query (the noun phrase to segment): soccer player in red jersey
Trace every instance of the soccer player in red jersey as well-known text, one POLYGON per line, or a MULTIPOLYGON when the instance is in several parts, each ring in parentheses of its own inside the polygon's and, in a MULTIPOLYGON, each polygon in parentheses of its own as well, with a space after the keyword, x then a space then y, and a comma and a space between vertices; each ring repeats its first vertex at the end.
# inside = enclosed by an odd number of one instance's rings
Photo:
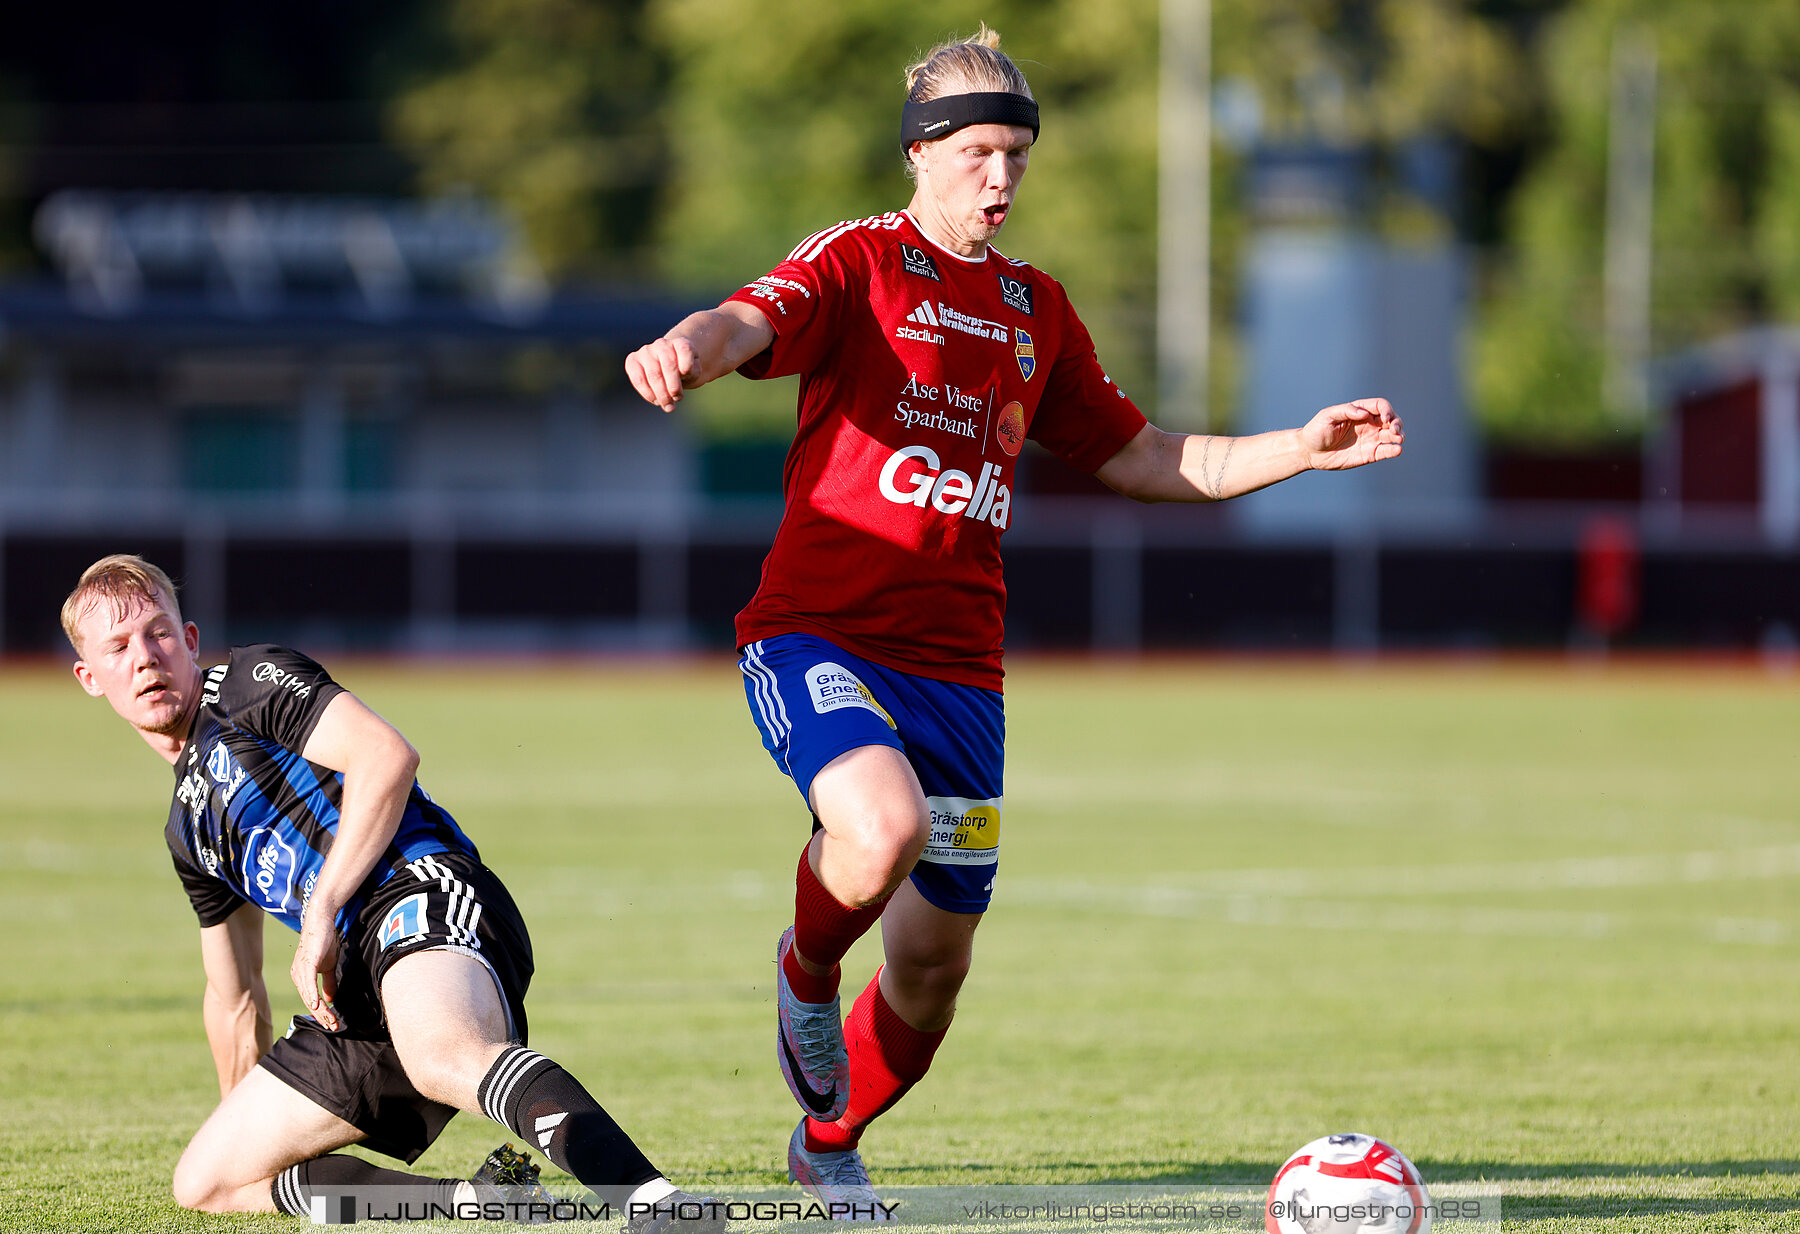
POLYGON ((1167 433, 1151 425, 1099 367, 1090 338, 1058 282, 992 247, 1011 211, 1040 125, 1027 80, 985 27, 972 39, 941 45, 908 70, 901 143, 916 190, 907 210, 829 227, 804 241, 770 273, 628 356, 625 370, 641 397, 669 412, 687 391, 735 370, 755 379, 800 374, 798 430, 784 470, 785 513, 755 596, 736 621, 747 696, 767 749, 813 809, 815 831, 798 860, 795 922, 778 943, 778 1062, 805 1115, 789 1141, 790 1174, 827 1199, 873 1199, 858 1147, 863 1130, 923 1076, 950 1023, 999 862, 1004 722, 1001 703, 1004 591, 999 540, 1012 522, 1015 462, 1027 438, 1137 501, 1218 501, 1256 490, 1310 469, 1350 469, 1400 454, 1403 425, 1386 400, 1367 397, 1324 409, 1299 429, 1235 438, 1167 433), (879 918, 886 961, 843 1021, 838 1006, 839 959, 879 918))

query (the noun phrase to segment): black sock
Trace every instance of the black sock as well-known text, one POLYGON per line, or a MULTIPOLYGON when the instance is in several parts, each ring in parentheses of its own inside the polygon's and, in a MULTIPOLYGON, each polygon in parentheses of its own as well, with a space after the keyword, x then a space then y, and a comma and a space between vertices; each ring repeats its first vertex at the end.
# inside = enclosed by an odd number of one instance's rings
POLYGON ((446 1208, 454 1204, 456 1187, 465 1180, 429 1178, 384 1168, 351 1156, 331 1154, 298 1163, 277 1174, 271 1183, 271 1195, 278 1211, 294 1216, 309 1216, 315 1189, 338 1193, 353 1187, 404 1187, 417 1190, 418 1203, 425 1206, 440 1205, 446 1208))
POLYGON ((615 1121, 569 1073, 551 1060, 522 1046, 510 1046, 497 1058, 477 1090, 481 1111, 544 1153, 562 1169, 611 1200, 621 1187, 629 1189, 661 1175, 615 1121))

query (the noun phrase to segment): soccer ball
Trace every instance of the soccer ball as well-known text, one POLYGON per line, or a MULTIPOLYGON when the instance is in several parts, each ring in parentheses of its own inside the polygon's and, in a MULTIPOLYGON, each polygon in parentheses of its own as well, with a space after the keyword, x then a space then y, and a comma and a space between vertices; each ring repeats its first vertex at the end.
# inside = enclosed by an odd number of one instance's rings
POLYGON ((1403 1154, 1382 1140, 1362 1133, 1325 1136, 1306 1145, 1287 1159, 1271 1183, 1265 1214, 1266 1234, 1429 1234, 1431 1223, 1430 1198, 1419 1172, 1403 1154))

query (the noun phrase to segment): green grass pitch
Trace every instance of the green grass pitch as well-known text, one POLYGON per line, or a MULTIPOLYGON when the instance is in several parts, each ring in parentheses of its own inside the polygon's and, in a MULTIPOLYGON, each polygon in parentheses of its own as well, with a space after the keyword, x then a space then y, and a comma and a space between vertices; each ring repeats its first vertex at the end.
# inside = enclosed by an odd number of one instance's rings
MULTIPOLYGON (((1001 877, 957 1022, 932 1074, 863 1144, 878 1184, 1181 1180, 1261 1184, 1292 1149, 1326 1131, 1364 1130, 1392 1139, 1435 1181, 1495 1180, 1505 1194, 1509 1229, 1634 1231, 1800 1228, 1800 699, 1793 680, 1752 669, 1405 663, 1105 667, 1020 661, 1009 683, 1010 755, 1001 877)), ((667 668, 339 665, 339 677, 410 735, 425 757, 420 779, 458 816, 524 907, 537 946, 532 1045, 569 1065, 677 1180, 716 1187, 778 1182, 794 1111, 773 1063, 770 952, 791 910, 791 869, 807 825, 798 798, 761 751, 729 663, 667 668)), ((171 1166, 217 1092, 200 1024, 196 929, 160 840, 170 771, 60 670, 12 667, 0 674, 0 977, 0 1226, 10 1229, 296 1229, 291 1219, 185 1215, 167 1197, 171 1166)), ((463 1174, 505 1133, 465 1114, 420 1165, 463 1174)), ((272 926, 267 969, 279 1026, 298 1004, 285 978, 291 935, 272 926)), ((876 963, 866 939, 845 964, 852 994, 876 963)))

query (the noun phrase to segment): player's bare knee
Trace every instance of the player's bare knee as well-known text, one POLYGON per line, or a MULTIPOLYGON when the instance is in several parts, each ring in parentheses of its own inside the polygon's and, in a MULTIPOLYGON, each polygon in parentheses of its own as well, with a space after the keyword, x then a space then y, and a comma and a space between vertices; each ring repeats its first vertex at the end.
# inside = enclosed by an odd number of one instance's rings
POLYGON ((839 822, 830 828, 834 851, 825 859, 830 868, 828 884, 834 896, 850 907, 862 907, 885 898, 907 877, 921 855, 929 830, 929 817, 909 808, 877 808, 852 821, 839 822))
POLYGON ((846 885, 836 890, 850 907, 862 907, 886 898, 904 881, 915 865, 923 849, 923 839, 893 837, 892 841, 865 852, 865 859, 843 880, 846 885))
POLYGON ((190 1211, 217 1212, 227 1211, 227 1204, 231 1191, 219 1176, 210 1170, 184 1157, 177 1165, 171 1183, 171 1190, 174 1201, 181 1207, 190 1211))

